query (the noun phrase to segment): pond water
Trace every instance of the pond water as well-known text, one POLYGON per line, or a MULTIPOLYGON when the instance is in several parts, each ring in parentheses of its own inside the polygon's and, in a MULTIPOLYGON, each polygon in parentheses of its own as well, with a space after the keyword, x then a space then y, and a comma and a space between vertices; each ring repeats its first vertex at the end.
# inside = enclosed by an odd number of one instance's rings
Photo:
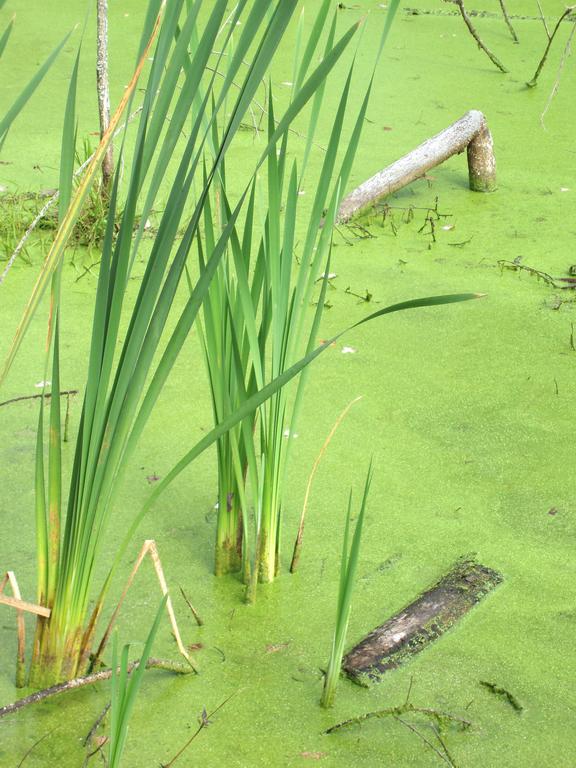
MULTIPOLYGON (((574 59, 567 60, 556 97, 542 120, 571 24, 564 24, 535 90, 526 88, 547 42, 535 3, 519 0, 509 7, 521 43, 514 44, 494 2, 475 3, 477 29, 511 71, 502 75, 477 48, 452 4, 412 0, 399 11, 378 75, 350 188, 473 108, 484 111, 494 138, 498 170, 498 191, 487 196, 468 191, 465 157, 455 157, 391 199, 387 216, 370 216, 360 229, 342 227, 335 235, 332 288, 320 335, 326 336, 384 304, 420 296, 467 291, 487 293, 482 301, 398 314, 355 330, 318 360, 310 378, 289 476, 290 493, 284 513, 285 559, 291 549, 309 472, 330 429, 347 403, 362 395, 338 431, 320 467, 312 492, 301 567, 294 577, 284 568, 276 584, 261 587, 254 607, 243 604, 241 583, 212 576, 216 483, 214 455, 205 454, 167 490, 140 528, 128 559, 134 560, 144 538, 156 538, 186 642, 196 644, 200 676, 180 678, 156 670, 147 673, 131 724, 124 765, 133 768, 165 763, 197 728, 199 715, 232 697, 190 747, 180 764, 207 766, 434 766, 443 761, 420 737, 389 716, 327 736, 322 731, 342 719, 404 703, 408 692, 414 705, 450 712, 473 722, 469 731, 447 730, 442 737, 458 767, 574 765, 575 563, 576 524, 572 475, 575 353, 571 340, 575 311, 571 291, 558 289, 526 270, 501 269, 500 260, 565 278, 574 261, 576 173, 574 59), (462 555, 472 554, 504 575, 504 582, 449 633, 368 690, 342 679, 332 711, 318 707, 331 642, 346 499, 350 485, 359 489, 371 455, 375 468, 348 637, 348 648, 431 585, 462 555), (511 692, 524 707, 521 713, 479 683, 486 680, 511 692), (205 621, 197 628, 177 590, 181 584, 205 621), (426 220, 432 210, 440 214, 433 234, 426 220)), ((104 558, 109 558, 156 476, 162 477, 212 422, 199 341, 194 331, 145 433, 117 503, 104 558)), ((16 570, 24 597, 35 595, 33 464, 37 400, 1 407, 0 568, 16 570)), ((0 766, 17 766, 33 744, 24 766, 82 766, 84 738, 110 696, 106 682, 0 719, 0 766)), ((65 52, 12 131, 3 149, 0 184, 13 192, 56 185, 61 109, 76 41, 65 52)), ((3 60, 2 104, 72 25, 83 20, 85 3, 63 0, 49 9, 45 3, 8 0, 2 14, 17 13, 17 29, 3 60)), ((82 386, 95 277, 81 267, 90 256, 71 254, 64 272, 63 389, 82 386)), ((130 74, 142 11, 139 1, 111 0, 111 46, 116 98, 130 74)), ((150 565, 143 566, 119 621, 121 641, 143 641, 158 606, 159 591, 150 565)), ((15 265, 2 287, 2 358, 42 259, 40 246, 15 265)), ((41 378, 45 313, 39 313, 0 399, 32 394, 41 378)), ((384 15, 382 3, 363 1, 339 10, 341 30, 368 11, 358 54, 357 80, 366 81, 384 15)), ((15 615, 2 606, 0 629, 0 704, 14 700, 15 615)), ((82 69, 79 136, 98 130, 89 53, 82 69)), ((280 95, 291 74, 290 35, 272 73, 280 95)), ((243 157, 254 151, 252 134, 245 132, 228 164, 241 183, 243 157)), ((153 655, 176 657, 167 622, 161 626, 153 655)), ((563 10, 562 2, 543 3, 550 26, 563 10)), ((71 399, 70 429, 77 428, 81 401, 71 399)), ((128 561, 113 586, 118 595, 129 568, 128 561)), ((429 725, 420 723, 421 735, 433 740, 429 725)), ((63 460, 69 470, 73 442, 63 460)))

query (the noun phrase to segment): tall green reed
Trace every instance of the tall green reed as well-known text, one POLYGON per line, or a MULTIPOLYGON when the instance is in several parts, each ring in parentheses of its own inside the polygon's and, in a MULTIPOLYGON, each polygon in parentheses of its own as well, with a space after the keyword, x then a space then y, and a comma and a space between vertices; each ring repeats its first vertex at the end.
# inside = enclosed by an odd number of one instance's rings
MULTIPOLYGON (((341 147, 344 124, 349 105, 354 69, 352 64, 332 117, 333 126, 317 178, 309 179, 309 188, 315 190, 310 210, 302 212, 303 183, 314 143, 320 112, 327 112, 324 102, 325 81, 314 96, 301 164, 288 159, 292 150, 288 132, 278 141, 272 141, 275 125, 273 93, 269 90, 267 180, 259 195, 265 199, 259 216, 253 188, 242 232, 234 232, 230 242, 231 260, 219 268, 204 305, 204 346, 209 376, 215 422, 219 423, 253 393, 288 370, 299 358, 313 350, 322 318, 326 280, 322 284, 315 312, 308 311, 318 282, 328 271, 334 221, 347 182, 359 143, 372 83, 368 87, 344 151, 341 147), (296 231, 305 231, 302 244, 296 244, 296 231)), ((293 393, 283 387, 218 442, 218 512, 215 565, 216 574, 242 569, 246 579, 251 572, 250 596, 254 595, 254 580, 272 581, 279 571, 282 509, 289 453, 304 394, 306 377, 303 373, 293 393), (255 526, 251 551, 247 541, 249 506, 253 511, 255 526)), ((320 6, 306 40, 301 16, 295 49, 292 98, 298 94, 313 59, 319 56, 324 39, 324 57, 330 51, 335 37, 337 13, 329 21, 330 1, 325 0, 320 6)), ((224 172, 215 186, 215 218, 208 204, 204 208, 206 237, 213 240, 229 218, 224 172)), ((391 25, 397 4, 393 2, 387 18, 380 49, 391 25)), ((203 265, 202 246, 199 242, 199 258, 203 265)))
MULTIPOLYGON (((203 307, 203 341, 209 377, 215 422, 221 434, 218 444, 218 510, 215 563, 216 574, 241 570, 248 585, 247 599, 254 600, 257 581, 271 582, 280 570, 282 519, 289 456, 304 397, 308 365, 326 346, 315 348, 324 306, 330 268, 333 226, 358 147, 378 63, 399 3, 394 0, 389 8, 376 57, 374 68, 345 146, 341 146, 344 124, 354 83, 354 62, 350 68, 334 112, 329 140, 317 177, 310 179, 308 163, 313 148, 320 112, 326 113, 323 82, 314 95, 302 162, 290 161, 290 133, 274 140, 274 102, 270 88, 268 119, 269 147, 266 158, 266 181, 262 191, 253 186, 242 226, 235 226, 228 245, 230 257, 218 270, 203 307), (310 208, 303 212, 300 200, 305 173, 314 195, 310 208), (256 407, 248 405, 269 386, 271 395, 256 407), (275 387, 275 382, 288 382, 302 372, 293 389, 275 387), (223 430, 240 411, 245 415, 232 430, 223 430), (303 239, 297 243, 295 233, 304 230, 303 239), (258 216, 258 192, 264 201, 258 216), (309 310, 316 293, 316 309, 309 310)), ((330 2, 322 2, 306 41, 302 21, 299 25, 295 50, 292 98, 296 98, 313 59, 318 56, 321 42, 325 37, 324 57, 334 44, 336 16, 328 23, 330 2)), ((226 178, 223 165, 214 192, 213 211, 208 201, 204 209, 204 226, 207 242, 215 240, 220 230, 229 224, 231 212, 226 193, 226 178)), ((442 304, 474 297, 470 294, 406 301, 370 315, 364 322, 401 309, 442 304)), ((174 469, 174 477, 191 458, 194 450, 174 469)), ((203 242, 198 243, 200 267, 204 266, 203 242)))
POLYGON ((365 482, 362 500, 351 541, 350 535, 352 512, 352 490, 350 490, 345 526, 341 559, 339 585, 335 626, 328 668, 325 677, 321 705, 327 708, 332 706, 334 700, 336 688, 340 675, 346 637, 351 611, 352 595, 359 556, 362 533, 368 496, 372 479, 372 465, 370 465, 365 482))
MULTIPOLYGON (((226 0, 215 0, 205 21, 200 23, 201 2, 150 0, 134 77, 74 197, 70 193, 74 150, 71 128, 74 124, 74 106, 78 59, 72 77, 65 119, 61 182, 61 224, 22 319, 4 369, 6 375, 47 285, 51 283, 51 307, 48 336, 47 370, 52 372, 48 446, 44 439, 44 403, 40 410, 36 456, 36 504, 39 601, 51 610, 50 618, 38 618, 30 675, 31 686, 46 685, 81 674, 88 666, 96 627, 114 573, 141 518, 155 498, 134 518, 103 584, 94 595, 94 577, 104 541, 109 536, 114 498, 126 467, 167 378, 193 324, 226 248, 252 184, 240 195, 221 233, 207 246, 205 264, 183 308, 174 302, 192 243, 199 234, 203 210, 224 157, 265 74, 296 7, 296 0, 280 0, 271 6, 267 0, 241 1, 235 6, 220 50, 226 50, 228 37, 241 20, 241 29, 223 81, 215 82, 223 53, 217 56, 216 66, 209 66, 216 39, 228 16, 226 0), (155 40, 155 48, 139 119, 119 228, 115 233, 118 209, 121 162, 114 179, 96 294, 83 405, 68 490, 63 491, 59 402, 61 310, 61 266, 63 252, 120 116, 130 111, 135 85, 155 40), (160 184, 170 178, 168 195, 136 299, 129 304, 128 285, 148 214, 159 198, 160 184), (223 126, 199 191, 194 194, 194 182, 202 178, 202 161, 217 120, 223 126), (175 317, 173 331, 163 334, 171 310, 175 317), (181 147, 178 140, 185 125, 188 133, 181 147), (128 320, 127 330, 120 336, 122 320, 128 320), (95 606, 89 614, 89 601, 95 598, 95 606), (178 233, 184 220, 184 235, 178 233), (247 71, 242 65, 249 56, 247 71)), ((258 165, 263 162, 337 62, 356 30, 350 27, 311 74, 272 133, 258 165)), ((214 430, 194 447, 195 457, 247 414, 233 414, 221 432, 214 430)), ((284 382, 278 380, 270 389, 258 392, 248 406, 254 408, 284 382)), ((124 137, 119 156, 125 153, 124 137)))
POLYGON ((111 702, 110 711, 110 732, 108 750, 108 768, 119 768, 127 739, 130 719, 135 705, 136 698, 140 689, 146 667, 159 626, 166 603, 166 595, 161 602, 154 622, 150 630, 137 666, 129 673, 129 657, 130 645, 125 645, 118 660, 117 643, 117 634, 113 639, 112 664, 111 702))

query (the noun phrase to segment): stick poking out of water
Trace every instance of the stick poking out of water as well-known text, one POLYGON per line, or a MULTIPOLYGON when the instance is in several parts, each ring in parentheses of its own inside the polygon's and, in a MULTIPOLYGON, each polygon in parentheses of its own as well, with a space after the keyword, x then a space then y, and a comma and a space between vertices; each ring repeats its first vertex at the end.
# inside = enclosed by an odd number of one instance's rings
POLYGON ((354 217, 370 209, 374 204, 420 178, 433 168, 439 165, 452 156, 467 150, 470 189, 479 192, 490 192, 496 190, 496 165, 492 138, 484 114, 477 110, 471 110, 454 123, 363 183, 348 195, 341 203, 337 219, 341 223, 346 223, 354 217))

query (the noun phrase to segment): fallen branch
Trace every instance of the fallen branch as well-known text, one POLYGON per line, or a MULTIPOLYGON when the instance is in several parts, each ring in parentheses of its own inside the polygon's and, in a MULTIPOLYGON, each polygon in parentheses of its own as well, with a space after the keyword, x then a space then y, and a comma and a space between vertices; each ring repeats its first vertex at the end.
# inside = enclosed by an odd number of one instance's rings
POLYGON ((409 713, 421 714, 433 720, 440 726, 450 723, 456 724, 460 729, 465 730, 471 727, 471 722, 446 712, 429 708, 417 707, 408 702, 401 705, 371 712, 366 713, 343 721, 332 726, 325 731, 326 734, 330 734, 345 727, 356 724, 360 724, 369 719, 378 719, 390 716, 397 717, 409 713))
POLYGON ((496 190, 496 164, 494 155, 492 138, 484 114, 477 110, 471 110, 454 123, 366 181, 344 198, 338 212, 337 222, 346 223, 355 216, 369 209, 377 202, 422 177, 429 171, 454 155, 467 150, 470 189, 479 192, 490 192, 496 190))
MULTIPOLYGON (((86 676, 73 679, 36 692, 13 703, 0 707, 0 718, 17 711, 31 704, 37 703, 51 697, 102 681, 108 680, 112 675, 112 669, 107 669, 86 676)), ((166 659, 149 658, 146 664, 146 669, 160 669, 183 675, 189 674, 193 672, 191 667, 183 663, 166 659)), ((128 664, 128 675, 141 663, 137 660, 128 664)))
POLYGON ((574 5, 566 8, 558 20, 551 34, 547 30, 548 39, 547 44, 542 57, 538 65, 534 75, 531 80, 526 83, 527 86, 531 88, 536 86, 538 78, 542 70, 547 59, 548 54, 554 39, 559 29, 561 24, 570 13, 576 9, 576 5, 574 5))
POLYGON ((507 69, 485 44, 480 37, 471 20, 465 8, 463 0, 448 0, 457 4, 461 15, 470 33, 481 50, 483 50, 497 68, 504 73, 508 73, 507 69))

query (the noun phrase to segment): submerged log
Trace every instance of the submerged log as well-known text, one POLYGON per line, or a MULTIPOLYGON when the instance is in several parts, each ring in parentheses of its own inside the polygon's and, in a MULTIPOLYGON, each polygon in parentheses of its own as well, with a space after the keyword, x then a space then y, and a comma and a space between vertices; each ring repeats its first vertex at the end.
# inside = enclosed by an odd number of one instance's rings
POLYGON ((341 203, 337 217, 337 222, 346 223, 354 217, 368 210, 377 202, 422 177, 430 170, 454 155, 467 150, 470 189, 479 192, 490 192, 496 190, 496 167, 492 138, 484 114, 477 110, 471 110, 443 131, 431 138, 409 153, 364 182, 347 196, 341 203))
POLYGON ((378 681, 383 673, 398 666, 413 655, 420 652, 430 643, 442 635, 503 580, 501 574, 472 560, 459 560, 454 567, 433 586, 400 612, 375 629, 344 657, 343 668, 349 677, 362 684, 378 681))

